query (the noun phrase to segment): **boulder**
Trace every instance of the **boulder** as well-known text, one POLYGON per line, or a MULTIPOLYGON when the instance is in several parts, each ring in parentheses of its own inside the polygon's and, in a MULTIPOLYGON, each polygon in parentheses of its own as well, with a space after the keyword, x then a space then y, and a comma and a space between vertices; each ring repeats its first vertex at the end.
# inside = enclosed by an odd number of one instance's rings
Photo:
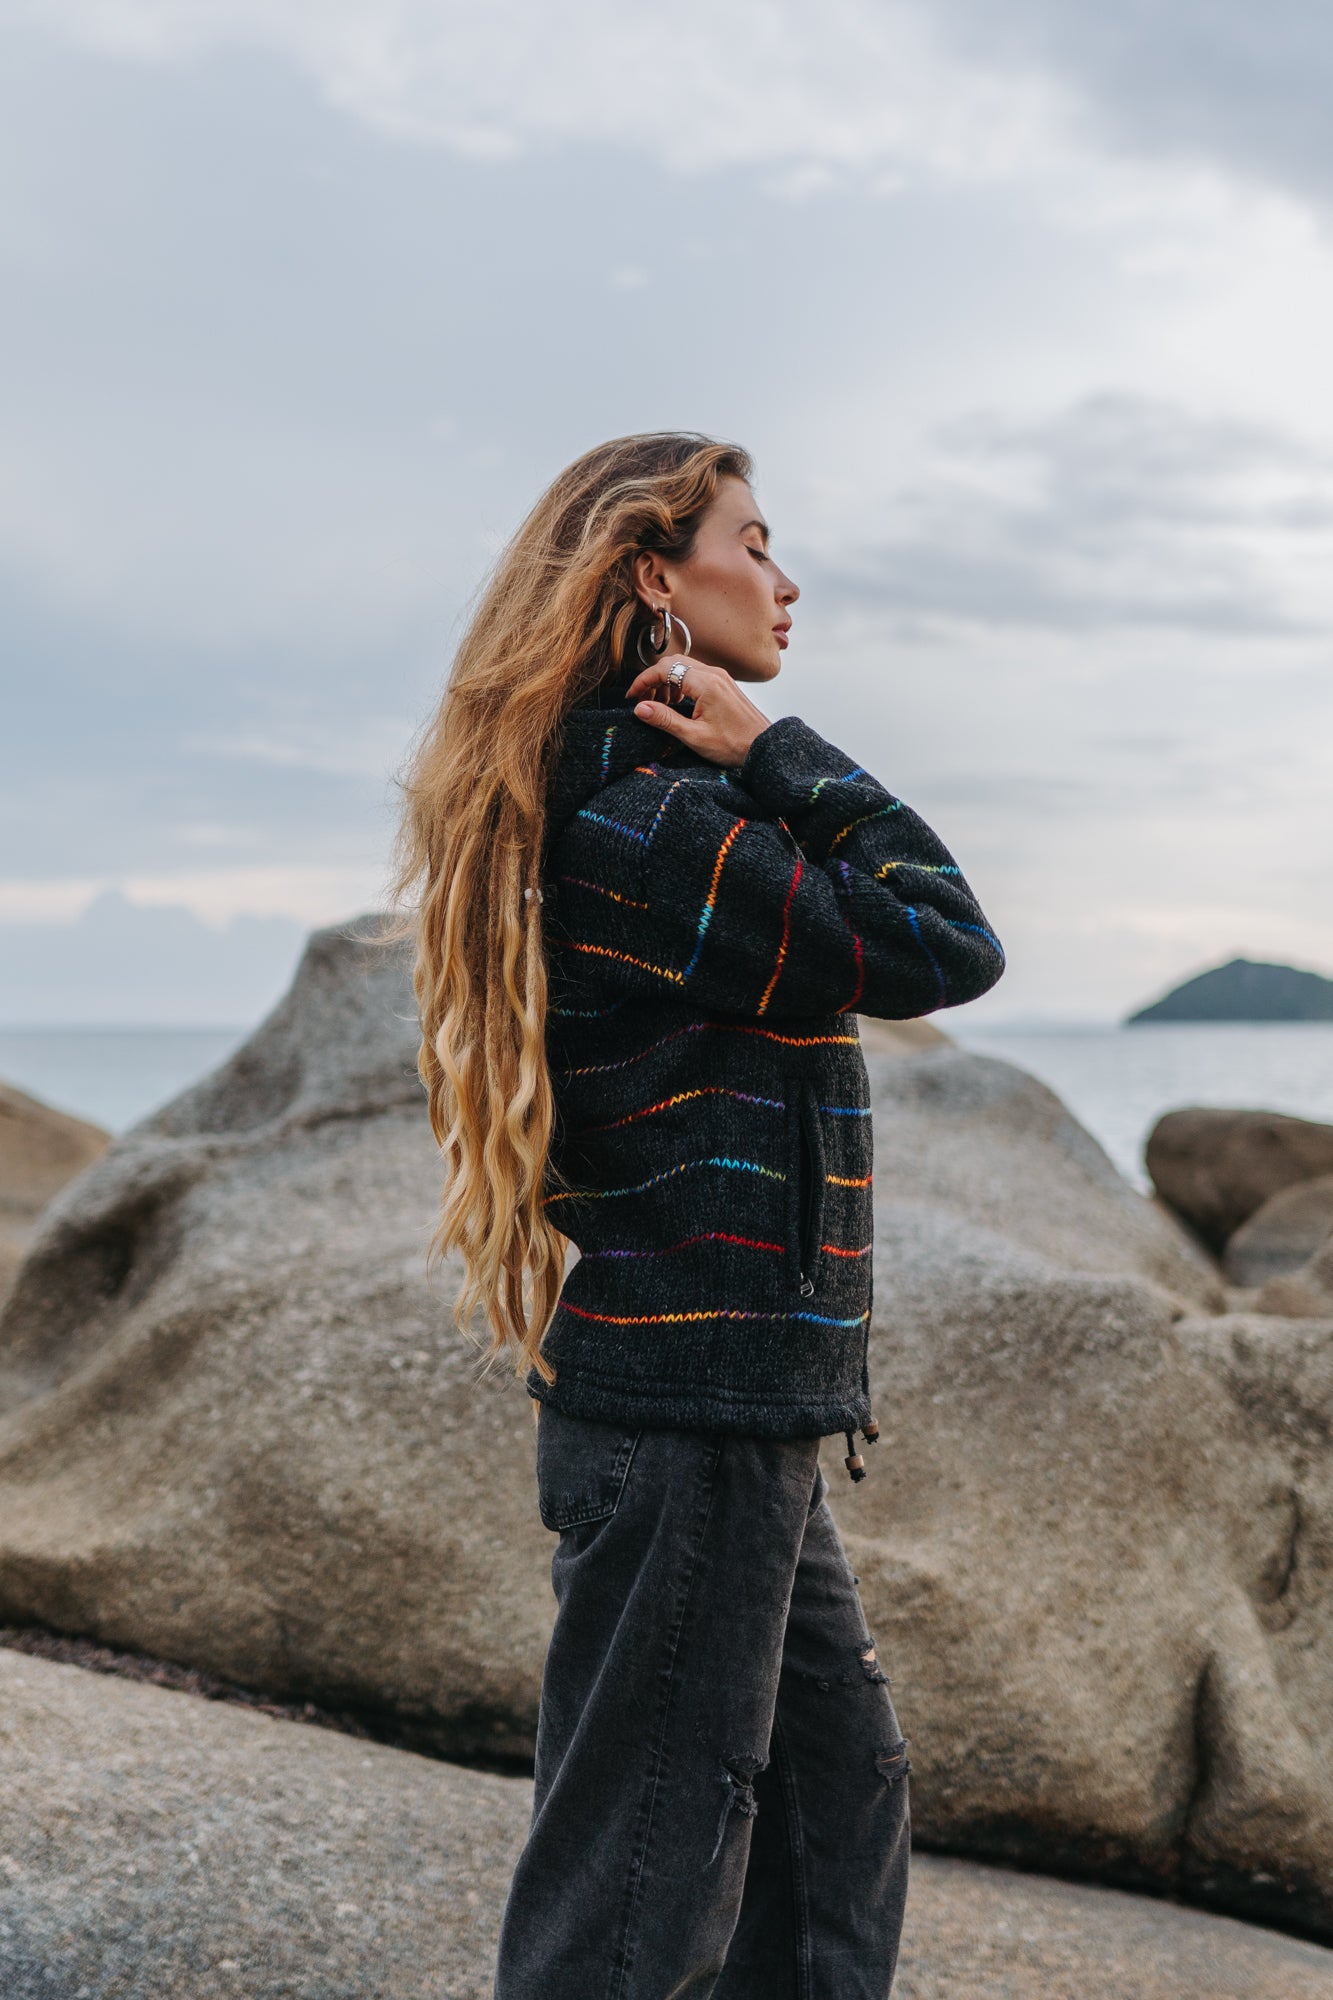
POLYGON ((877 1134, 875 1300, 870 1372, 883 1439, 863 1487, 848 1491, 833 1445, 827 1463, 834 1507, 913 1750, 915 1830, 929 1846, 1175 1891, 1285 1924, 1333 1930, 1333 1705, 1323 1664, 1331 1641, 1333 1326, 1225 1314, 1203 1257, 1194 1265, 1158 1210, 1134 1196, 1051 1094, 1011 1067, 944 1050, 871 1070, 877 1134))
POLYGON ((0 1300, 5 1295, 26 1249, 37 1216, 57 1192, 101 1155, 110 1139, 101 1128, 61 1112, 15 1088, 0 1081, 0 1300))
POLYGON ((0 1990, 7 2000, 137 2000, 174 1994, 184 2000, 478 2000, 489 1995, 502 1902, 531 1814, 531 1785, 220 1703, 0 1650, 0 1803, 4 1910, 0 1923, 0 1990))
MULTIPOLYGON (((481 1773, 311 1727, 0 1650, 0 1793, 5 1891, 0 1931, 0 1989, 8 2000, 131 2000, 167 1993, 207 2000, 489 2000, 500 1916, 531 1811, 530 1781, 481 1773)), ((1167 1903, 917 1854, 895 1993, 906 2000, 1169 2000, 1326 2000, 1333 1987, 1333 1952, 1167 1903)))
MULTIPOLYGON (((927 1845, 1174 1892, 1333 1935, 1332 1710, 1327 1685, 1333 1388, 1322 1371, 1333 1322, 1227 1314, 1217 1268, 1182 1227, 1129 1186, 1050 1090, 1011 1065, 942 1043, 908 1056, 877 1053, 866 1036, 877 1142, 875 1305, 869 1371, 882 1438, 863 1485, 848 1485, 839 1438, 826 1446, 833 1504, 913 1747, 915 1825, 927 1845)), ((388 1712, 449 1755, 529 1756, 552 1603, 547 1536, 535 1508, 531 1403, 506 1363, 494 1369, 452 1324, 453 1266, 429 1290, 423 1260, 438 1195, 438 1161, 423 1114, 405 964, 343 932, 314 937, 290 995, 229 1065, 120 1140, 49 1212, 0 1324, 0 1618, 82 1633, 345 1712, 388 1712)))
POLYGON ((1273 1112, 1192 1107, 1166 1113, 1154 1126, 1146 1145, 1146 1167, 1154 1186, 1165 1201, 1196 1230, 1205 1243, 1220 1253, 1230 1236, 1276 1193, 1297 1183, 1333 1173, 1333 1126, 1273 1112))
POLYGON ((890 1055, 912 1055, 928 1048, 950 1045, 951 1039, 929 1019, 884 1020, 861 1016, 859 1026, 864 1051, 890 1055))
POLYGON ((285 1000, 226 1065, 127 1133, 49 1208, 0 1322, 0 1621, 38 1622, 204 1668, 228 1680, 421 1719, 439 1749, 530 1758, 542 1659, 549 1630, 549 1539, 532 1505, 532 1406, 506 1369, 480 1380, 483 1351, 451 1321, 457 1268, 430 1286, 424 1256, 438 1201, 440 1160, 426 1121, 404 956, 369 943, 366 925, 316 934, 285 1000))
POLYGON ((1271 1278, 1260 1292, 1256 1304, 1259 1311, 1295 1317, 1333 1320, 1333 1236, 1326 1235, 1320 1247, 1300 1270, 1271 1278))
POLYGON ((1325 1174, 1313 1180, 1298 1182, 1270 1197, 1228 1240, 1222 1261, 1224 1275, 1234 1286, 1251 1289, 1264 1286, 1270 1279, 1292 1275, 1309 1262, 1333 1230, 1333 1174, 1325 1174))

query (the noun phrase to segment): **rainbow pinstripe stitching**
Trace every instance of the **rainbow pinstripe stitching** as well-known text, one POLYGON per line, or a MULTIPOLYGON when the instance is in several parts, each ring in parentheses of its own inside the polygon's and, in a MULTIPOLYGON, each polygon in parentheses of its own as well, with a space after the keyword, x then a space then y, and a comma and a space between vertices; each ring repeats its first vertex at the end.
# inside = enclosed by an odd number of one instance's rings
POLYGON ((579 940, 565 938, 557 941, 562 949, 573 950, 621 962, 649 972, 676 985, 684 985, 684 975, 671 968, 659 966, 613 948, 579 940))
POLYGON ((790 913, 796 890, 802 877, 804 864, 798 855, 782 911, 782 933, 774 969, 756 1010, 761 1015, 766 1011, 769 1000, 776 985, 786 958, 790 933, 790 913))
POLYGON ((611 1130, 689 1101, 709 1095, 723 1095, 761 1107, 785 1110, 785 1102, 751 1094, 727 1086, 710 1085, 679 1092, 666 1099, 630 1112, 608 1123, 578 1128, 571 1136, 582 1136, 611 1130))
POLYGON ((927 945, 921 931, 918 913, 914 906, 905 904, 903 908, 916 941, 935 974, 939 996, 942 1001, 947 995, 947 987, 942 969, 927 945))
POLYGON ((1003 952, 998 939, 988 930, 983 926, 973 924, 962 919, 945 918, 944 921, 948 923, 951 927, 968 931, 983 937, 1003 956, 1003 952))
POLYGON ((895 800, 890 804, 861 815, 845 826, 830 842, 826 851, 829 855, 856 827, 873 819, 893 814, 901 809, 901 801, 895 800))
MULTIPOLYGON (((643 1249, 629 1247, 584 1250, 580 1261, 603 1259, 630 1260, 649 1259, 672 1255, 706 1242, 720 1241, 740 1247, 758 1250, 782 1256, 786 1254, 784 1245, 749 1239, 727 1232, 711 1231, 691 1236, 672 1245, 643 1249)), ((873 1244, 852 1248, 826 1243, 819 1245, 823 1253, 850 1259, 856 1259, 872 1254, 873 1244)))
POLYGON ((587 878, 561 874, 557 879, 562 883, 582 887, 630 907, 645 910, 649 907, 647 901, 630 897, 587 878))
POLYGON ((786 1035, 776 1031, 751 1027, 747 1024, 702 1020, 687 1025, 659 1038, 635 1054, 609 1062, 558 1070, 553 1073, 562 1077, 578 1077, 605 1073, 626 1067, 644 1059, 684 1035, 703 1032, 724 1032, 754 1034, 787 1046, 802 1047, 835 1045, 846 1046, 859 1044, 859 1038, 856 1034, 807 1036, 786 1035))
POLYGON ((711 1168, 754 1173, 764 1178, 785 1181, 787 1177, 784 1172, 759 1162, 720 1156, 709 1157, 681 1162, 633 1186, 610 1189, 572 1190, 545 1197, 542 1206, 549 1206, 567 1200, 598 1200, 636 1195, 679 1175, 700 1168, 711 1168))
MULTIPOLYGON (((710 1231, 689 1237, 671 1245, 647 1249, 617 1248, 583 1251, 582 1261, 602 1258, 625 1259, 643 1259, 671 1255, 705 1242, 719 1241, 742 1247, 785 1255, 784 1246, 717 1231, 710 1231)), ((862 1253, 846 1252, 851 1255, 862 1253)))
MULTIPOLYGON (((565 948, 593 953, 635 967, 678 986, 684 984, 696 968, 716 904, 719 882, 729 849, 749 821, 742 817, 733 822, 715 858, 709 889, 698 920, 695 949, 683 971, 657 965, 624 952, 571 939, 559 940, 565 948)), ((774 966, 755 1011, 765 1014, 785 963, 790 941, 790 909, 805 868, 798 855, 782 911, 782 933, 774 966)), ((673 795, 689 778, 679 778, 668 787, 646 834, 582 808, 582 814, 649 846, 673 795)), ((857 975, 853 993, 836 1011, 851 1012, 861 1000, 865 978, 864 947, 860 935, 847 926, 855 954, 857 975)), ((912 905, 902 905, 916 941, 933 970, 941 998, 946 991, 942 970, 922 937, 917 910, 912 905)), ((892 870, 914 867, 925 873, 958 876, 960 872, 954 864, 930 864, 899 860, 886 862, 875 871, 874 879, 883 880, 892 870)), ((858 826, 901 809, 901 801, 896 800, 847 824, 829 844, 829 855, 858 826)), ((646 901, 625 896, 586 879, 566 876, 559 878, 602 894, 628 907, 648 909, 646 901)), ((864 772, 859 768, 842 776, 819 779, 811 794, 812 802, 825 784, 843 782, 864 772)), ((981 927, 946 918, 958 928, 973 930, 998 948, 998 941, 981 927)), ((849 891, 853 885, 852 869, 844 860, 840 865, 843 884, 849 891)), ((609 732, 603 755, 609 753, 609 732)))
POLYGON ((557 1006, 549 999, 546 1003, 546 1011, 560 1020, 604 1020, 607 1014, 617 1014, 624 1005, 624 1000, 612 1000, 609 1006, 557 1006))
POLYGON ((905 859, 886 861, 875 870, 873 879, 882 880, 892 871, 904 868, 911 868, 922 872, 942 875, 959 876, 961 872, 955 864, 930 864, 905 859))
POLYGON ((607 1324, 637 1326, 689 1323, 707 1320, 752 1321, 799 1321, 837 1327, 862 1327, 869 1319, 869 1310, 849 1318, 838 1318, 806 1311, 756 1311, 732 1308, 698 1309, 669 1313, 638 1315, 619 1315, 595 1312, 561 1299, 557 1310, 607 1324))
MULTIPOLYGON (((683 985, 697 966, 711 916, 716 905, 718 886, 729 848, 749 821, 739 818, 729 830, 714 861, 709 890, 698 921, 696 948, 682 973, 607 947, 573 939, 556 940, 562 948, 603 956, 661 977, 674 985, 683 985)), ((773 970, 756 1009, 757 1014, 765 1013, 786 959, 790 936, 790 909, 804 871, 804 863, 798 855, 782 912, 782 934, 773 970)), ((847 926, 856 961, 857 975, 853 992, 837 1011, 846 1013, 856 1007, 864 988, 864 947, 859 934, 847 926)), ((648 903, 619 894, 584 878, 562 876, 558 879, 596 891, 628 906, 647 909, 648 903)), ((567 1076, 591 1073, 587 1070, 558 1072, 567 1076)), ((665 798, 653 823, 654 830, 666 803, 665 798)), ((679 784, 688 781, 679 779, 669 790, 667 799, 679 784)))
MULTIPOLYGON (((984 915, 955 886, 962 873, 929 831, 860 766, 831 771, 848 760, 794 722, 756 765, 754 789, 737 790, 738 771, 685 771, 671 755, 632 760, 641 735, 602 716, 575 740, 560 796, 564 824, 581 821, 566 852, 569 922, 551 927, 571 1000, 600 1000, 613 981, 627 1016, 623 1036, 575 1032, 603 1009, 580 1011, 551 1046, 563 1134, 575 1147, 545 1191, 544 1212, 576 1238, 588 1281, 555 1309, 568 1317, 552 1351, 576 1405, 594 1416, 650 1395, 679 1422, 729 1421, 741 1392, 784 1416, 794 1407, 839 1416, 862 1406, 872 1249, 869 1119, 855 1023, 839 1032, 837 1016, 892 1009, 901 992, 919 1009, 967 996, 989 961, 984 915), (797 1241, 814 1217, 796 1197, 795 1077, 824 1133, 825 1160, 815 1173, 818 1254, 827 1260, 816 1297, 795 1295, 797 1241), (772 1052, 733 1050, 737 1088, 711 1079, 728 1073, 725 1046, 694 1055, 685 1038, 718 1033, 759 1036, 772 1052), (766 1012, 794 1013, 797 983, 816 1014, 768 1029, 766 1012), (595 786, 621 780, 630 768, 649 779, 601 800, 595 786), (661 1053, 664 1061, 637 1080, 644 1100, 624 1072, 661 1053), (690 1141, 719 1151, 661 1162, 690 1141), (666 847, 678 852, 679 868, 646 869, 666 847), (823 1369, 819 1383, 805 1381, 817 1335, 823 1369), (769 1337, 728 1332, 731 1324, 770 1325, 769 1337), (707 1348, 716 1366, 701 1377, 692 1363, 707 1348)), ((810 1192, 810 1164, 801 1165, 800 1190, 810 1192)))
POLYGON ((739 834, 749 824, 745 818, 738 818, 728 831, 715 858, 709 890, 697 924, 697 944, 681 978, 688 979, 698 962, 704 939, 716 902, 718 886, 728 851, 739 834))
POLYGON ((639 842, 644 842, 646 837, 642 832, 594 811, 589 807, 580 808, 576 816, 593 821, 639 842))
POLYGON ((849 782, 858 777, 868 775, 863 767, 857 766, 844 774, 827 774, 816 782, 809 795, 809 804, 815 804, 821 791, 826 785, 849 782))
MULTIPOLYGON (((636 967, 679 986, 686 982, 697 965, 717 897, 718 886, 728 850, 748 821, 742 818, 737 820, 729 830, 715 859, 708 892, 698 920, 696 947, 683 971, 661 966, 613 948, 571 938, 561 938, 554 941, 563 949, 579 951, 607 958, 636 967)), ((647 836, 620 824, 584 810, 581 816, 600 819, 602 823, 642 841, 650 841, 670 795, 684 780, 678 780, 669 790, 647 836)), ((647 903, 621 895, 612 890, 599 890, 615 900, 633 907, 647 909, 647 903)), ((563 876, 559 878, 597 891, 600 886, 583 878, 563 876)))
POLYGON ((659 827, 668 805, 679 788, 689 780, 683 778, 675 780, 668 788, 659 804, 645 839, 645 844, 650 844, 659 827))

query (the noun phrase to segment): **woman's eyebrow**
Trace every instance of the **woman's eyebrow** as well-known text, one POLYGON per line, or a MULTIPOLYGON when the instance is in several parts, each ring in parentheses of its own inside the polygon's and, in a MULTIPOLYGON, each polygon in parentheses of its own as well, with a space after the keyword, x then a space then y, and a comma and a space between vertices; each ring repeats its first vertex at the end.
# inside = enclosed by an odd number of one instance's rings
POLYGON ((755 518, 744 523, 738 532, 742 534, 752 527, 758 529, 766 545, 770 537, 770 530, 767 524, 760 519, 755 518))

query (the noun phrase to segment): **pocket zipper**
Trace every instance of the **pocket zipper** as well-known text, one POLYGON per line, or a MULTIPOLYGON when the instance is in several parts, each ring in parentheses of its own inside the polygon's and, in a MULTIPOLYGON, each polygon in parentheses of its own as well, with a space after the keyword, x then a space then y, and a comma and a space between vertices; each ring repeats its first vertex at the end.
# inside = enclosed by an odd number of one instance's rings
POLYGON ((813 1263, 811 1234, 816 1212, 814 1177, 816 1164, 809 1140, 803 1111, 799 1121, 799 1159, 801 1175, 799 1217, 801 1266, 799 1272, 799 1293, 807 1299, 813 1295, 815 1287, 813 1278, 807 1275, 806 1267, 813 1263))

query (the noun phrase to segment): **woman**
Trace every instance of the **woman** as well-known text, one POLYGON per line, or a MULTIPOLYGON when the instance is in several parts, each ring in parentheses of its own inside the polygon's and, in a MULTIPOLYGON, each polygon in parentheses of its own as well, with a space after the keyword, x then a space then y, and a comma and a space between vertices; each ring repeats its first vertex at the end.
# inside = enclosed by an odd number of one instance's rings
POLYGON ((467 1273, 456 1317, 486 1308, 495 1356, 511 1348, 538 1415, 537 1481, 558 1609, 541 1691, 533 1818, 502 1922, 495 2000, 881 2000, 892 1984, 908 1871, 907 1751, 826 1496, 819 1438, 845 1431, 849 1475, 863 1476, 854 1431, 870 1441, 871 1117, 856 1014, 909 1018, 975 998, 996 982, 1004 957, 954 860, 918 815, 797 716, 771 722, 742 689, 777 677, 798 590, 773 558, 744 451, 690 433, 618 438, 575 461, 542 497, 495 568, 408 781, 399 894, 416 891, 422 1077, 449 1172, 435 1249, 460 1249, 467 1273))

